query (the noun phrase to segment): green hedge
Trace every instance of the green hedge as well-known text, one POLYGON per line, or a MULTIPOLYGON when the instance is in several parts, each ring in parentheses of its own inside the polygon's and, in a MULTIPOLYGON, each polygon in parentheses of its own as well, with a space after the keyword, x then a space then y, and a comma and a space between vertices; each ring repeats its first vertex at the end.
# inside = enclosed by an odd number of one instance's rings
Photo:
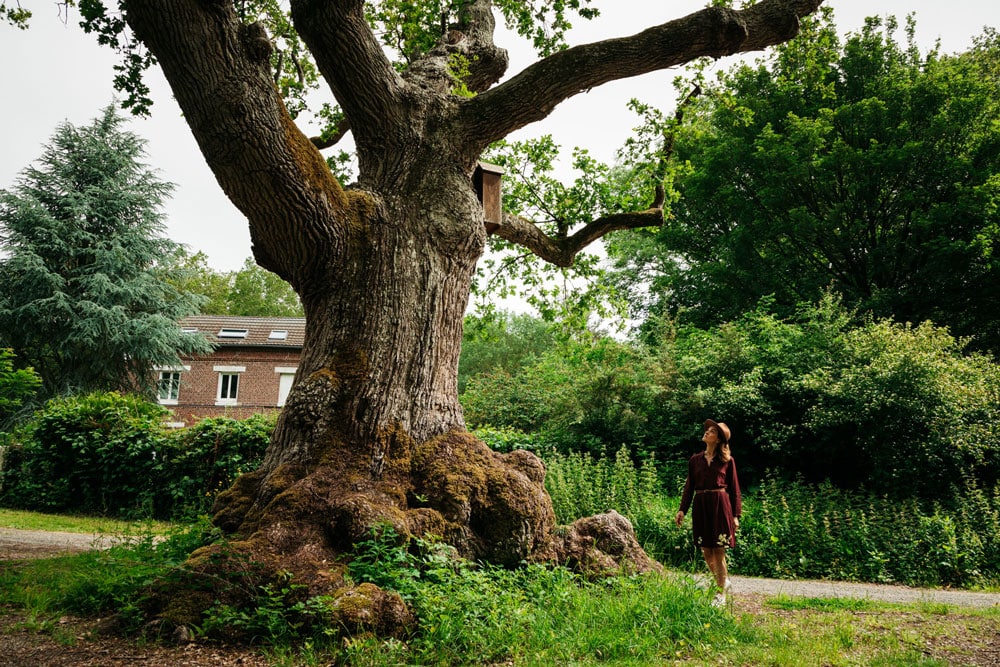
POLYGON ((770 468, 791 479, 799 477, 816 484, 828 479, 841 489, 873 490, 900 498, 946 498, 951 482, 971 478, 983 486, 993 486, 1000 476, 1000 364, 990 357, 968 352, 966 342, 927 322, 916 326, 862 318, 829 297, 816 305, 804 305, 794 318, 781 319, 769 313, 767 302, 732 322, 706 330, 665 326, 659 336, 645 345, 594 338, 564 341, 513 372, 502 368, 472 377, 462 397, 467 421, 473 426, 520 430, 558 450, 609 454, 626 445, 635 461, 655 452, 657 460, 683 462, 700 447, 701 424, 707 416, 724 420, 734 430, 733 448, 743 481, 756 484, 770 468))
POLYGON ((259 416, 242 421, 226 418, 207 419, 189 429, 169 430, 162 426, 166 411, 142 398, 114 393, 96 393, 51 400, 11 438, 0 477, 0 505, 43 512, 63 512, 130 517, 174 518, 208 511, 218 491, 229 486, 237 476, 258 466, 273 430, 273 420, 259 416))

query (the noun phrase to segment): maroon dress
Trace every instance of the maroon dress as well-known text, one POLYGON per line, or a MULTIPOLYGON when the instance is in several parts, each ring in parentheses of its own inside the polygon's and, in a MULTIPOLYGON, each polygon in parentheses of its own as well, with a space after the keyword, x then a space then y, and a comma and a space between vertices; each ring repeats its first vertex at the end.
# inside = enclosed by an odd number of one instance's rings
POLYGON ((680 511, 686 514, 693 501, 692 523, 695 544, 700 547, 735 547, 735 529, 734 518, 741 515, 741 498, 735 462, 732 457, 725 463, 717 453, 710 466, 703 453, 697 453, 690 458, 688 475, 681 501, 680 511))

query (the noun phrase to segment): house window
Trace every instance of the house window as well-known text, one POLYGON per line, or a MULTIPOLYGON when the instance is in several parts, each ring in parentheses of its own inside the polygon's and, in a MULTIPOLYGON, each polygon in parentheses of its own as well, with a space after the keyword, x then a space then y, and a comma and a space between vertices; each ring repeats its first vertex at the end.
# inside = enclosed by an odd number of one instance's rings
POLYGON ((244 339, 248 336, 248 329, 222 328, 217 334, 219 338, 244 339))
POLYGON ((238 394, 239 374, 233 373, 220 373, 219 378, 217 401, 223 404, 235 404, 238 394))
POLYGON ((269 340, 287 340, 288 336, 288 330, 272 330, 269 335, 269 340))
POLYGON ((214 366, 213 369, 219 373, 218 388, 216 401, 216 405, 236 405, 238 396, 240 374, 246 370, 246 366, 214 366))
POLYGON ((158 402, 161 404, 175 405, 178 403, 180 382, 180 371, 165 370, 159 372, 158 389, 158 402))
POLYGON ((158 366, 153 369, 158 373, 157 378, 157 399, 160 404, 165 405, 178 405, 181 372, 190 371, 191 366, 183 365, 175 366, 158 366))
POLYGON ((278 396, 276 405, 280 407, 284 406, 291 388, 294 382, 295 374, 297 369, 294 367, 276 367, 275 371, 279 376, 279 383, 278 396))

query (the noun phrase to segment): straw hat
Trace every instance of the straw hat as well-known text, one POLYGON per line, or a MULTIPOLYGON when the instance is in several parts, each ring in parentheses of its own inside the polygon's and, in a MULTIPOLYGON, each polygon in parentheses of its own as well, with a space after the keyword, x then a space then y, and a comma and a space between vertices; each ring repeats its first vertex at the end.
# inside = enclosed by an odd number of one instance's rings
POLYGON ((715 427, 722 438, 723 442, 728 443, 731 436, 731 432, 728 426, 724 423, 710 419, 706 419, 704 425, 706 428, 710 426, 715 427))

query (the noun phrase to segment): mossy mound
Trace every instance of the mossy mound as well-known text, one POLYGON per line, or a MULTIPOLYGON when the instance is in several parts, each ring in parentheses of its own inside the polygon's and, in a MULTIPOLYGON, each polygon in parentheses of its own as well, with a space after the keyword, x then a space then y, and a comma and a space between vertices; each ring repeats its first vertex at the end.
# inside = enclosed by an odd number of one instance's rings
POLYGON ((414 621, 400 596, 369 584, 353 585, 345 576, 353 545, 368 538, 375 527, 389 525, 400 536, 443 538, 461 557, 515 567, 527 561, 549 562, 594 576, 655 571, 661 568, 640 549, 629 521, 615 512, 583 519, 557 532, 551 500, 544 488, 545 469, 541 460, 527 451, 498 454, 466 431, 453 431, 416 445, 400 429, 387 429, 374 446, 384 456, 377 471, 371 467, 370 448, 329 448, 311 464, 285 464, 243 476, 217 499, 215 522, 230 539, 193 552, 178 577, 161 583, 150 596, 150 609, 166 629, 199 624, 204 610, 217 603, 238 607, 249 605, 262 588, 292 582, 302 597, 330 596, 332 618, 339 628, 400 637, 414 621))

